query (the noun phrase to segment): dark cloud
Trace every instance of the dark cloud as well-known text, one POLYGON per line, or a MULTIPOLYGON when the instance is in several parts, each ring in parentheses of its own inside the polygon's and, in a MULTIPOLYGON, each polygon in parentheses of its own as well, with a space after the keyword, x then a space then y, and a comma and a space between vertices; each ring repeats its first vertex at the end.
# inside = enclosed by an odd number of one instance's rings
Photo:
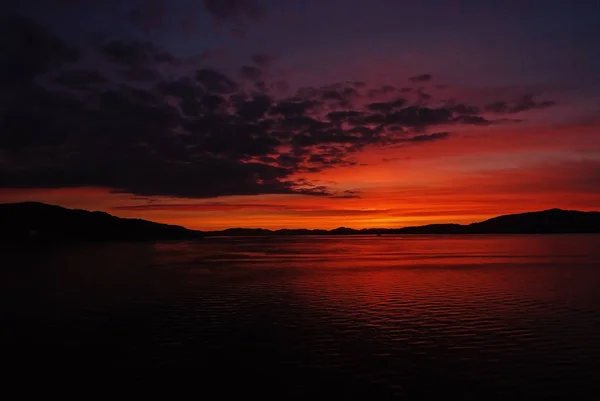
POLYGON ((265 68, 269 67, 272 62, 273 62, 274 58, 270 55, 266 53, 257 53, 252 56, 252 61, 260 67, 265 68))
MULTIPOLYGON (((398 97, 400 89, 390 86, 371 88, 364 82, 344 82, 318 87, 301 87, 293 95, 283 96, 287 83, 267 81, 262 69, 268 62, 267 57, 253 57, 254 66, 244 66, 238 71, 246 82, 240 83, 216 69, 202 68, 189 75, 169 73, 165 65, 180 66, 182 62, 148 41, 110 41, 99 50, 107 63, 98 63, 103 72, 67 66, 77 52, 44 30, 42 45, 34 48, 35 56, 20 55, 20 60, 33 61, 26 75, 28 84, 18 91, 2 91, 7 107, 0 109, 0 187, 56 187, 101 186, 142 196, 161 195, 202 198, 230 195, 271 194, 303 194, 317 196, 354 197, 359 195, 351 191, 337 192, 326 186, 310 182, 298 177, 331 168, 357 165, 356 154, 368 147, 414 144, 448 139, 450 134, 442 131, 446 126, 466 124, 485 125, 496 122, 482 116, 478 108, 454 101, 443 106, 423 96, 398 97), (52 84, 45 80, 37 77, 52 77, 52 84), (107 73, 116 70, 119 75, 107 73)), ((511 107, 530 108, 532 104, 524 98, 511 107)))
POLYGON ((227 59, 228 53, 226 50, 219 48, 216 49, 206 50, 199 53, 193 56, 191 56, 185 59, 184 63, 190 65, 197 65, 205 62, 208 60, 227 59))
MULTIPOLYGON (((206 197, 231 194, 294 193, 295 184, 286 178, 292 173, 286 168, 241 160, 247 156, 273 151, 278 142, 273 138, 246 135, 248 126, 224 117, 219 120, 223 130, 217 134, 211 131, 215 124, 203 119, 187 136, 177 137, 172 130, 182 121, 180 116, 160 97, 149 92, 120 86, 118 90, 99 92, 95 101, 86 104, 61 92, 51 92, 41 89, 36 93, 28 93, 0 118, 1 135, 0 142, 3 154, 0 184, 5 187, 47 187, 101 185, 141 195, 159 194, 177 196, 206 197), (234 153, 236 157, 223 157, 234 153)), ((310 192, 310 188, 301 188, 302 193, 310 192)))
POLYGON ((255 121, 263 117, 267 113, 270 108, 272 104, 272 100, 268 97, 263 95, 257 95, 252 99, 247 101, 243 101, 239 103, 237 109, 237 113, 242 119, 251 121, 255 121))
POLYGON ((305 114, 310 110, 318 106, 320 103, 315 101, 309 100, 285 100, 277 103, 272 109, 272 114, 279 114, 288 117, 301 116, 305 114))
POLYGON ((421 103, 425 103, 432 99, 433 96, 423 91, 422 88, 420 88, 416 91, 417 97, 417 101, 421 103))
POLYGON ((154 68, 142 67, 140 66, 126 69, 122 71, 122 77, 129 81, 134 82, 152 82, 161 80, 161 75, 159 71, 154 68))
POLYGON ((304 131, 313 131, 317 132, 319 130, 324 129, 329 127, 329 125, 317 119, 307 116, 288 116, 283 119, 278 121, 280 127, 285 130, 285 135, 287 135, 289 131, 293 132, 304 131))
POLYGON ((173 81, 167 81, 159 82, 156 87, 162 94, 170 96, 178 97, 182 99, 193 99, 202 95, 205 91, 192 79, 187 77, 183 77, 173 81))
POLYGON ((217 71, 212 69, 205 68, 197 71, 196 74, 196 79, 202 84, 204 88, 207 92, 222 93, 232 93, 237 90, 237 84, 225 75, 217 71))
POLYGON ((154 65, 158 63, 177 64, 176 58, 170 53, 160 49, 150 42, 130 41, 113 40, 105 44, 103 48, 103 52, 110 61, 124 66, 135 67, 143 66, 149 64, 154 65))
MULTIPOLYGON (((334 198, 347 199, 356 198, 360 198, 360 191, 352 190, 346 190, 341 193, 341 194, 331 196, 334 198)), ((361 211, 357 211, 355 212, 359 212, 361 211)))
POLYGON ((288 83, 280 80, 281 81, 277 81, 271 85, 271 88, 276 90, 279 92, 284 94, 288 92, 290 88, 288 83))
POLYGON ((372 98, 376 98, 380 96, 381 94, 381 92, 377 89, 369 89, 367 93, 367 97, 372 98))
POLYGON ((307 87, 309 88, 302 88, 298 91, 297 96, 307 98, 312 98, 316 101, 326 104, 331 109, 343 109, 352 108, 355 100, 361 97, 358 90, 352 85, 345 83, 338 83, 330 85, 318 88, 307 87))
POLYGON ((409 139, 408 141, 413 142, 426 142, 433 141, 441 139, 446 139, 451 134, 448 132, 440 132, 438 133, 437 133, 417 135, 409 139))
POLYGON ((71 89, 87 89, 91 85, 101 84, 107 81, 97 70, 83 69, 75 69, 61 72, 56 79, 56 82, 65 87, 71 89))
MULTIPOLYGON (((208 113, 216 113, 222 110, 227 106, 227 102, 225 98, 221 96, 213 94, 207 94, 201 99, 201 103, 203 107, 203 112, 208 113)), ((208 117, 213 117, 212 115, 208 117)))
POLYGON ((66 43, 43 26, 32 20, 21 17, 0 18, 0 88, 14 88, 31 83, 36 76, 47 72, 53 68, 57 68, 66 63, 75 62, 79 57, 79 53, 76 48, 66 43))
POLYGON ((452 111, 445 108, 434 108, 414 106, 410 106, 383 116, 382 121, 389 125, 401 125, 413 127, 417 127, 435 125, 446 123, 451 123, 453 114, 452 111))
POLYGON ((348 84, 351 85, 356 88, 359 89, 365 88, 367 86, 365 82, 361 81, 349 81, 348 84))
POLYGON ((388 112, 392 111, 394 109, 399 108, 406 104, 408 100, 401 98, 388 102, 381 102, 368 104, 366 107, 371 111, 388 112))
POLYGON ((351 121, 361 116, 361 113, 357 111, 352 110, 350 111, 337 111, 328 113, 326 116, 330 121, 335 122, 346 122, 351 121))
POLYGON ((324 100, 343 100, 344 98, 342 94, 336 91, 324 91, 322 94, 321 99, 324 100))
POLYGON ((453 121, 460 124, 471 125, 480 125, 485 126, 493 124, 494 122, 483 117, 475 115, 458 115, 453 121))
POLYGON ((372 88, 367 91, 366 96, 370 98, 378 98, 382 96, 388 95, 399 91, 399 89, 393 86, 389 85, 385 85, 378 88, 372 88))
POLYGON ((420 83, 427 82, 431 81, 433 77, 432 76, 431 74, 422 74, 420 75, 414 76, 409 78, 409 81, 416 83, 420 83))
POLYGON ((242 66, 241 68, 241 72, 242 78, 252 81, 257 81, 261 79, 262 75, 262 70, 256 67, 250 66, 242 66))
POLYGON ((269 92, 269 85, 264 81, 260 80, 254 82, 254 86, 258 92, 265 93, 269 92))
POLYGON ((500 114, 514 114, 531 110, 548 108, 557 104, 553 101, 537 101, 530 95, 525 95, 511 102, 503 101, 499 101, 488 103, 485 107, 485 111, 500 114))
POLYGON ((448 108, 449 108, 455 112, 462 115, 476 115, 481 113, 481 109, 479 107, 471 105, 465 104, 452 104, 454 105, 449 105, 448 108))
POLYGON ((33 148, 59 146, 63 145, 71 135, 77 135, 72 129, 81 126, 80 122, 85 113, 85 108, 81 102, 76 96, 64 91, 48 91, 38 86, 33 86, 19 92, 11 98, 11 102, 5 105, 0 115, 0 151, 6 152, 6 155, 16 157, 18 162, 21 151, 27 153, 29 145, 33 148))
POLYGON ((186 116, 194 117, 199 116, 202 112, 202 104, 194 99, 182 99, 179 106, 182 113, 186 116))

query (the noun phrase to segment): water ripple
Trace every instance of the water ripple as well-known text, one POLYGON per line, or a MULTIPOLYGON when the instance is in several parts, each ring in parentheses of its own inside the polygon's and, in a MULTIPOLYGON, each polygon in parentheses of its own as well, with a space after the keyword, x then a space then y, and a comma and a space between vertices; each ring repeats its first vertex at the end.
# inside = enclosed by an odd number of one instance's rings
POLYGON ((439 399, 440 395, 474 399, 583 399, 600 390, 600 236, 416 236, 412 237, 242 238, 213 239, 195 242, 90 246, 59 251, 37 257, 13 259, 16 268, 0 273, 3 300, 0 315, 4 331, 0 339, 21 355, 14 360, 49 362, 52 354, 82 365, 93 355, 95 363, 115 367, 172 369, 179 366, 203 371, 203 386, 209 386, 226 376, 250 383, 237 386, 248 390, 270 376, 268 387, 297 394, 323 394, 329 390, 345 398, 394 397, 409 399, 439 399))

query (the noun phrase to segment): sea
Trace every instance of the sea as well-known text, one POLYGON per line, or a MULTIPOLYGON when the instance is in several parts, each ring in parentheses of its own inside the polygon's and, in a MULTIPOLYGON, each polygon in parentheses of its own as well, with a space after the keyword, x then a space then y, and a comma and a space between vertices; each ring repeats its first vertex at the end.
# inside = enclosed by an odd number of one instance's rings
POLYGON ((3 367, 9 366, 14 375, 75 377, 99 369, 129 380, 191 385, 208 400, 232 396, 249 399, 307 399, 311 397, 340 399, 573 400, 596 399, 600 393, 600 235, 385 235, 377 236, 219 237, 188 241, 80 244, 41 248, 3 246, 0 273, 0 343, 3 367))

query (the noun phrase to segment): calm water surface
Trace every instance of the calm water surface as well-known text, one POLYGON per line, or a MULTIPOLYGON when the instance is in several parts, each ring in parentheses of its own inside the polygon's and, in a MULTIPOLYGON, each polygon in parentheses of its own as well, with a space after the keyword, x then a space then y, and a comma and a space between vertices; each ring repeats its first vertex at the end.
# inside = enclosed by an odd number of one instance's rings
POLYGON ((35 367, 51 373, 99 368, 126 369, 132 377, 177 380, 193 377, 196 386, 225 393, 289 396, 337 395, 343 398, 456 399, 595 399, 600 389, 600 236, 390 236, 255 238, 212 238, 199 241, 126 244, 96 244, 41 250, 3 249, 5 262, 0 270, 0 321, 4 363, 16 367, 35 367))

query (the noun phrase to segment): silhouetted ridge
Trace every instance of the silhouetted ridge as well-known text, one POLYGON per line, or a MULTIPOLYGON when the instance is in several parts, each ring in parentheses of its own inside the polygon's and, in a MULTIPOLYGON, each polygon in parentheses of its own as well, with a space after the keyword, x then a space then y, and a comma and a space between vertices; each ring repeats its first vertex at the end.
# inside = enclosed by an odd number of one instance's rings
POLYGON ((382 228, 362 229, 358 230, 344 227, 340 227, 332 230, 288 229, 273 230, 257 229, 231 229, 220 231, 205 232, 208 236, 231 235, 263 236, 272 235, 366 235, 389 234, 485 234, 556 233, 600 233, 600 212, 585 212, 555 209, 545 211, 506 215, 496 217, 480 222, 467 225, 453 224, 436 224, 399 228, 382 228))
POLYGON ((122 219, 103 212, 68 209, 58 206, 34 202, 0 204, 0 239, 7 241, 110 241, 196 238, 202 236, 263 236, 308 235, 357 235, 402 234, 515 234, 525 233, 532 234, 557 233, 600 233, 600 212, 587 212, 553 209, 543 211, 500 216, 480 222, 467 225, 453 224, 437 224, 399 228, 379 228, 358 230, 342 227, 331 230, 312 229, 286 229, 272 230, 257 228, 232 228, 220 231, 205 232, 189 230, 183 227, 156 223, 139 219, 122 219))
POLYGON ((135 240, 170 239, 186 238, 198 236, 199 232, 192 231, 183 227, 157 223, 139 219, 125 219, 116 217, 104 212, 69 209, 54 205, 50 205, 36 202, 26 202, 24 203, 0 204, 0 239, 12 241, 60 242, 65 241, 112 241, 135 240))
POLYGON ((529 213, 507 215, 497 217, 481 222, 472 224, 468 226, 470 232, 475 233, 486 233, 490 232, 497 233, 596 233, 600 232, 600 212, 591 212, 569 211, 558 209, 551 209, 544 211, 529 213))

